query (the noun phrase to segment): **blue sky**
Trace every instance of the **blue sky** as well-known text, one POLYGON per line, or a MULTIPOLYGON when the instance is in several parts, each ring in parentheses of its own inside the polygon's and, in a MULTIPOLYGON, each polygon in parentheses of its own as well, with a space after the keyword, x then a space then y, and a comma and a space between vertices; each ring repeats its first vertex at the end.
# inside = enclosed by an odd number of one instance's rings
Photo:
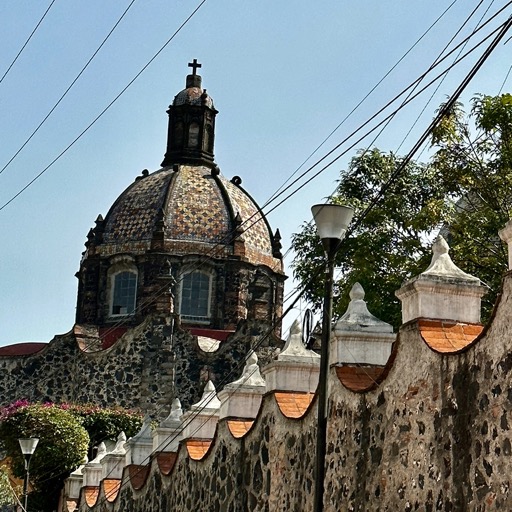
MULTIPOLYGON (((208 0, 172 41, 110 109, 70 150, 12 203, 0 210, 0 228, 4 236, 0 249, 0 345, 23 341, 47 341, 73 328, 77 282, 75 278, 87 233, 99 213, 105 215, 115 199, 143 169, 157 170, 165 152, 167 119, 166 108, 184 86, 188 62, 196 57, 202 64, 203 83, 218 108, 215 156, 224 176, 241 175, 245 189, 262 205, 451 4, 440 0, 382 2, 375 0, 352 2, 335 0, 279 2, 263 0, 257 2, 208 0)), ((197 5, 199 1, 136 0, 116 30, 53 114, 13 162, 0 175, 0 208, 47 166, 104 109, 176 31, 197 5)), ((0 169, 12 157, 74 79, 125 10, 130 1, 56 0, 35 34, 0 85, 0 169)), ((478 11, 456 39, 468 35, 482 16, 489 17, 507 2, 458 0, 362 106, 342 125, 317 154, 319 158, 427 69, 476 6, 478 11)), ((426 104, 425 112, 399 151, 405 154, 428 124, 440 102, 454 90, 485 47, 451 71, 429 104, 432 88, 404 109, 374 143, 383 150, 396 150, 426 104)), ((354 149, 269 215, 271 226, 280 228, 286 250, 291 234, 312 217, 308 208, 330 194, 354 149)), ((0 74, 1 78, 51 1, 19 0, 0 3, 0 74)), ((476 93, 498 94, 512 63, 512 41, 498 47, 462 97, 466 101, 476 93)), ((502 23, 510 13, 510 6, 498 20, 502 23)), ((503 90, 509 93, 512 83, 510 77, 503 90)))

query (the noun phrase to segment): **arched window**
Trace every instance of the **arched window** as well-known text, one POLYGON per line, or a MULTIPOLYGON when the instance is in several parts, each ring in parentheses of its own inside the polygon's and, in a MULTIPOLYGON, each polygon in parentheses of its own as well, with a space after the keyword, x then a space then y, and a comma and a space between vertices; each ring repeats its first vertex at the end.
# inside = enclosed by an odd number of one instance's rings
POLYGON ((123 271, 116 273, 113 277, 113 285, 111 307, 111 315, 132 315, 135 311, 137 276, 136 272, 128 271, 123 271))
POLYGON ((197 147, 198 146, 199 136, 199 124, 195 123, 191 123, 191 124, 189 128, 188 147, 193 148, 197 147))
POLYGON ((208 322, 210 318, 211 275, 198 271, 194 271, 184 275, 181 282, 180 309, 180 315, 182 319, 198 322, 208 322))

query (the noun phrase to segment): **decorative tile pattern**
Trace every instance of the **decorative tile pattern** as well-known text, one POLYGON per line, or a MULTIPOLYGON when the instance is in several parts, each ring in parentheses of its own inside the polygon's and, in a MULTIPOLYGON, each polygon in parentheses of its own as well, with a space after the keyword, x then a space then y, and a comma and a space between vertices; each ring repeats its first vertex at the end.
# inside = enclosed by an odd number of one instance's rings
POLYGON ((383 367, 369 367, 345 365, 336 367, 336 373, 341 383, 347 388, 352 391, 359 392, 364 392, 372 389, 379 384, 384 374, 385 368, 383 367))
POLYGON ((228 420, 227 423, 228 428, 234 438, 242 438, 250 430, 254 423, 254 421, 242 420, 228 420))
POLYGON ((106 500, 109 502, 113 502, 116 498, 118 494, 121 487, 121 479, 104 479, 102 482, 103 487, 106 500))
POLYGON ((267 225, 255 204, 248 195, 233 183, 220 176, 231 200, 235 216, 238 211, 242 219, 244 232, 243 238, 246 244, 266 254, 272 254, 271 240, 269 231, 267 225))
POLYGON ((294 392, 275 392, 274 396, 280 410, 283 415, 288 418, 299 419, 306 413, 315 395, 314 393, 294 392))
POLYGON ((127 466, 130 482, 133 488, 137 490, 141 489, 144 485, 149 474, 150 469, 150 465, 138 465, 132 464, 127 466))
POLYGON ((185 441, 186 447, 190 458, 197 461, 203 459, 206 455, 212 443, 212 440, 198 440, 190 439, 185 441))
POLYGON ((93 507, 96 503, 99 493, 99 486, 85 486, 82 491, 85 495, 85 500, 87 504, 89 507, 93 507))
POLYGON ((155 225, 156 216, 162 208, 167 191, 169 182, 174 172, 168 169, 163 169, 136 181, 120 196, 107 215, 104 236, 104 241, 107 243, 143 240, 151 238, 155 225))
POLYGON ((231 230, 230 222, 227 209, 219 189, 209 169, 205 167, 182 166, 171 187, 168 200, 167 237, 176 240, 185 240, 215 243, 230 243, 228 237, 231 230))
POLYGON ((178 172, 165 168, 137 180, 121 194, 107 215, 103 241, 95 250, 104 257, 124 252, 143 254, 151 248, 151 241, 159 212, 165 212, 164 249, 174 254, 202 254, 217 258, 224 258, 233 255, 233 224, 230 217, 230 205, 235 216, 238 212, 242 218, 244 233, 239 239, 237 255, 254 264, 264 264, 276 271, 282 272, 282 262, 272 256, 271 234, 266 223, 253 200, 235 184, 220 176, 225 192, 221 190, 208 167, 180 165, 178 172))
POLYGON ((156 458, 158 466, 162 474, 169 475, 173 468, 177 459, 177 453, 171 452, 158 452, 156 458))

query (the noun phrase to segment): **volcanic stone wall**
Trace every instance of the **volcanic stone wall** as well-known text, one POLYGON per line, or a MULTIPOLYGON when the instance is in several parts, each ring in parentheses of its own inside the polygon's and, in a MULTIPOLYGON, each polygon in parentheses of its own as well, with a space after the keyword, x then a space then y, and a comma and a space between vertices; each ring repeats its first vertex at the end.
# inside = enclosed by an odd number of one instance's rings
MULTIPOLYGON (((370 392, 358 393, 348 390, 332 370, 331 401, 329 416, 325 510, 330 512, 347 511, 508 511, 512 510, 512 372, 512 276, 509 272, 504 282, 503 293, 490 325, 473 344, 457 353, 447 354, 436 353, 424 340, 416 320, 402 327, 387 378, 370 392)), ((117 498, 111 504, 100 497, 93 510, 143 512, 196 510, 201 511, 312 511, 316 426, 316 407, 314 402, 301 419, 290 419, 282 414, 273 394, 267 394, 253 427, 243 438, 235 439, 227 427, 227 421, 221 421, 211 447, 202 460, 191 460, 183 443, 180 448, 176 462, 168 475, 164 475, 154 460, 145 485, 135 491, 126 475, 117 498)), ((91 510, 82 502, 81 510, 91 510)))
MULTIPOLYGON (((101 349, 101 342, 96 330, 77 325, 72 333, 55 337, 41 352, 24 356, 0 356, 0 404, 6 405, 16 400, 92 403, 102 406, 118 405, 129 408, 136 408, 161 417, 168 414, 170 403, 178 395, 185 409, 198 400, 206 381, 210 378, 221 390, 222 384, 231 380, 241 371, 239 367, 250 347, 268 331, 268 325, 242 323, 239 330, 222 343, 215 352, 205 352, 199 348, 197 338, 185 330, 171 327, 171 318, 164 315, 153 315, 137 327, 129 330, 108 349, 101 349)), ((272 354, 272 343, 279 343, 272 337, 260 351, 264 359, 267 353, 272 354)))

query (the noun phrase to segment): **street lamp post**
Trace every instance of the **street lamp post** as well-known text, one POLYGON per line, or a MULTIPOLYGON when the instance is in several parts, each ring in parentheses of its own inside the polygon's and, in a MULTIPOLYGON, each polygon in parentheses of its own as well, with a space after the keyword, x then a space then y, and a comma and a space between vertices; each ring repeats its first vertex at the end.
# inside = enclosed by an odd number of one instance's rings
POLYGON ((24 511, 27 512, 28 494, 29 472, 30 459, 34 452, 39 441, 39 438, 27 438, 23 439, 18 439, 23 456, 24 454, 25 466, 25 471, 24 488, 23 492, 24 496, 24 511))
POLYGON ((314 512, 323 512, 326 448, 328 401, 329 346, 330 342, 333 293, 333 280, 335 257, 354 213, 352 208, 338 205, 326 204, 312 206, 312 211, 318 234, 322 242, 326 257, 324 297, 322 327, 321 352, 318 392, 318 412, 316 458, 316 469, 314 503, 314 512))

